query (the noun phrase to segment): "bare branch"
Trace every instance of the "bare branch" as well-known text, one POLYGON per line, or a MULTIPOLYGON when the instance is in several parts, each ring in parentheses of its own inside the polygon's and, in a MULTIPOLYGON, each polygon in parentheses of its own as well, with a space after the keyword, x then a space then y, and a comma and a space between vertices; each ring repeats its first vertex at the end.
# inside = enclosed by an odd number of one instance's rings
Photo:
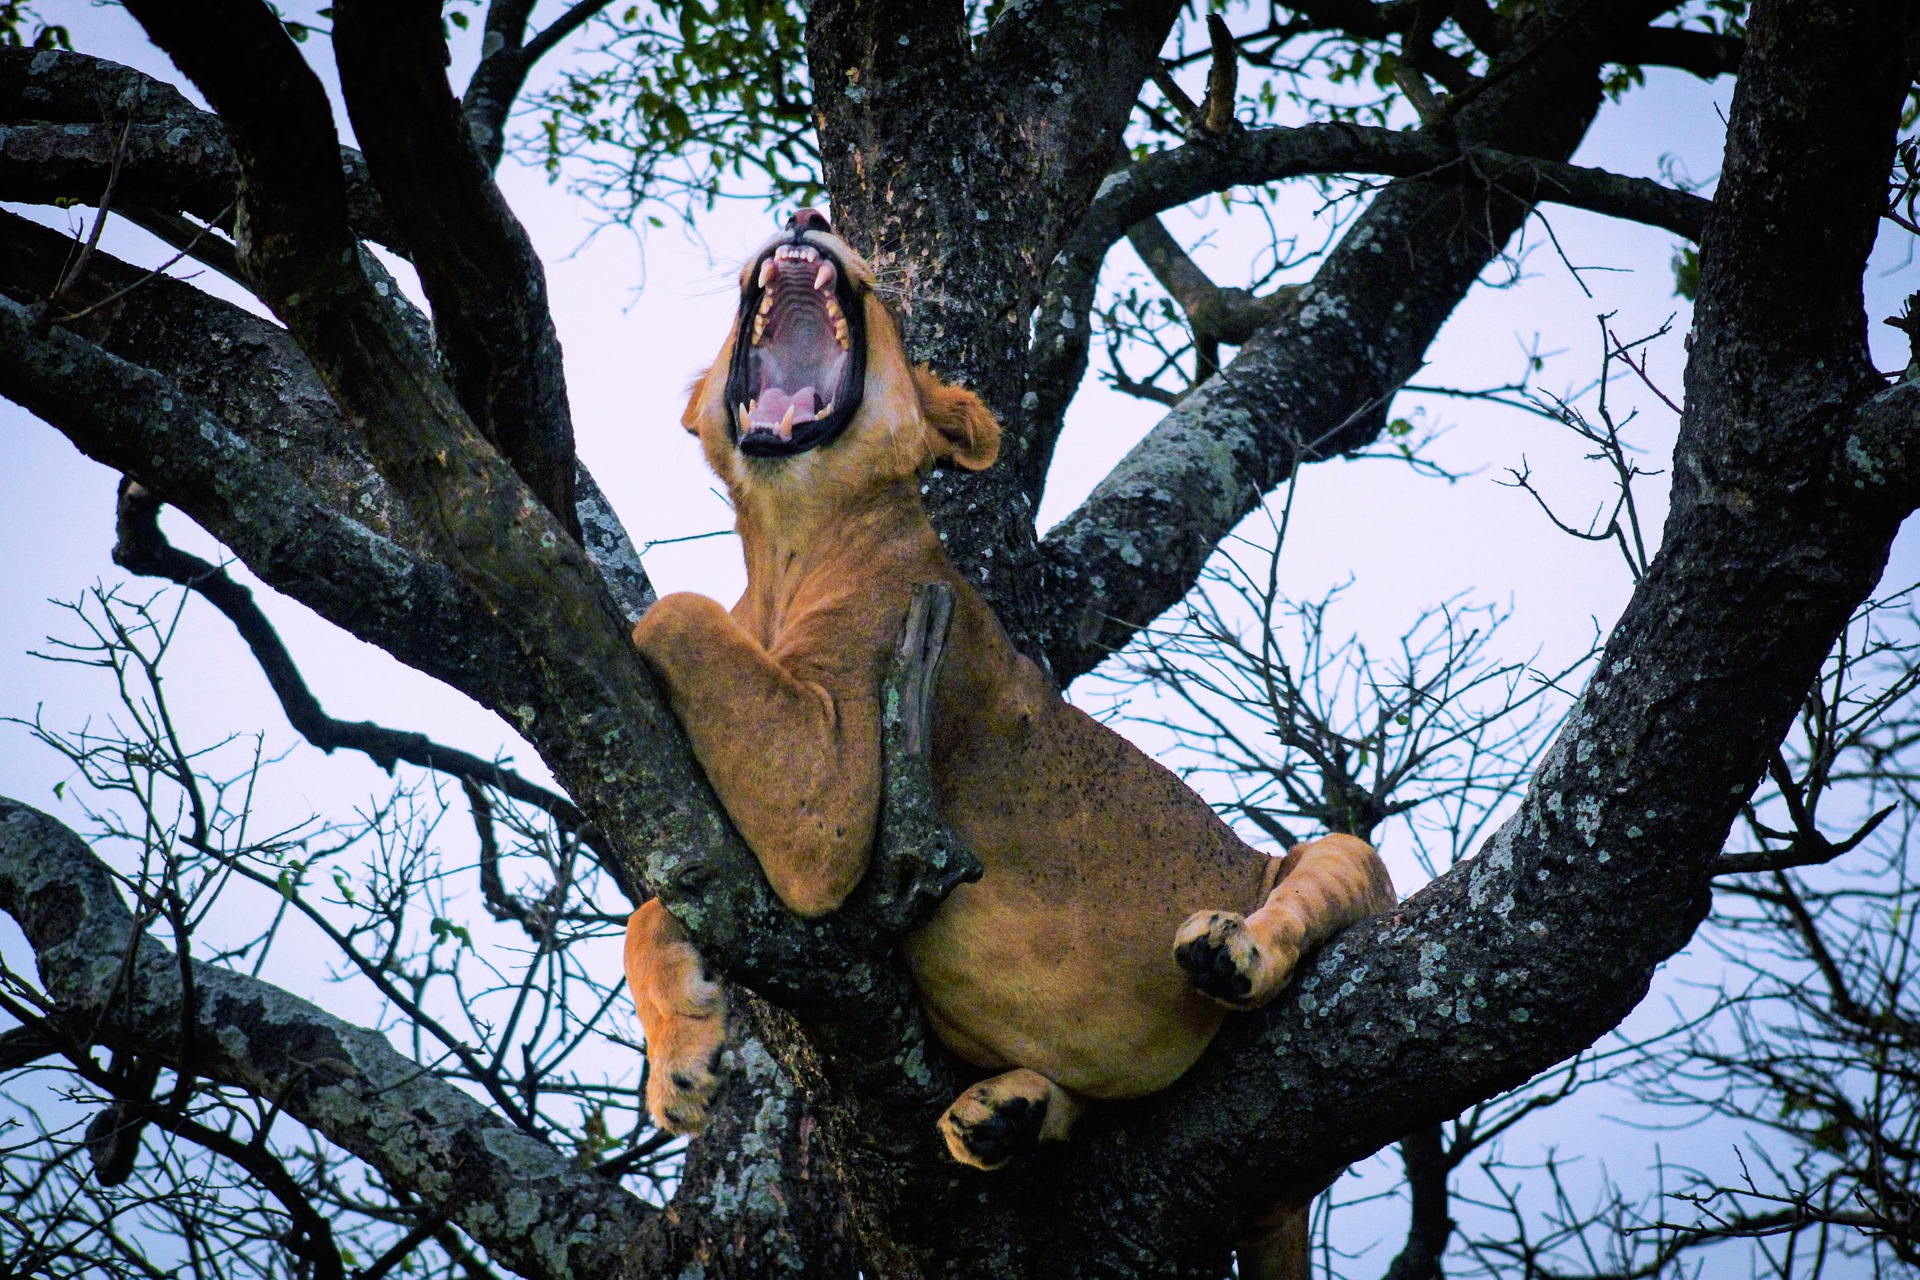
POLYGON ((135 482, 124 481, 119 502, 114 561, 134 573, 165 578, 192 590, 225 615, 249 646, 293 727, 313 745, 328 753, 343 747, 363 752, 389 773, 399 760, 493 788, 550 814, 562 829, 579 832, 585 821, 572 802, 497 764, 430 740, 423 734, 393 730, 368 722, 345 722, 326 715, 278 635, 245 587, 233 581, 222 569, 170 545, 158 525, 161 502, 135 482))
MULTIPOLYGON (((264 1097, 421 1197, 430 1210, 457 1223, 496 1258, 527 1276, 612 1274, 636 1247, 663 1250, 661 1217, 613 1184, 579 1169, 568 1156, 514 1129, 480 1103, 393 1051, 384 1036, 349 1024, 264 982, 195 960, 190 967, 198 995, 191 1008, 197 1071, 264 1097)), ((141 936, 105 865, 68 829, 25 805, 0 798, 0 907, 18 922, 33 947, 61 1028, 84 1044, 123 1045, 178 1061, 182 1032, 182 965, 156 941, 141 936)))

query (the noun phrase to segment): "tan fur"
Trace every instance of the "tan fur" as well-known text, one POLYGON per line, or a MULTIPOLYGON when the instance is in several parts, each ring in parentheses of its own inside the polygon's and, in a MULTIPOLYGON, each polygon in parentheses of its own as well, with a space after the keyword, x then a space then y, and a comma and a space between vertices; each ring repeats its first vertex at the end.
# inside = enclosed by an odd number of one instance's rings
POLYGON ((719 1057, 726 1032, 723 988, 709 975, 681 925, 655 899, 644 904, 631 915, 627 927, 624 958, 626 974, 646 1036, 649 1071, 646 1093, 648 1108, 661 1126, 675 1132, 694 1132, 705 1126, 708 1108, 718 1084, 719 1057))
MULTIPOLYGON (((1242 843, 1198 795, 1118 735, 1064 702, 1045 674, 1012 647, 986 603, 948 560, 919 500, 919 477, 929 465, 989 466, 998 452, 999 426, 977 397, 910 365, 865 264, 836 237, 814 230, 807 239, 832 253, 863 290, 868 343, 864 405, 838 440, 792 458, 746 458, 734 445, 723 396, 734 333, 694 389, 683 419, 732 495, 748 570, 748 589, 730 613, 703 596, 666 596, 637 625, 633 639, 660 678, 707 774, 780 898, 803 916, 832 911, 864 874, 873 838, 880 787, 878 691, 915 584, 943 582, 955 592, 955 610, 935 708, 934 781, 943 816, 986 865, 982 880, 960 888, 904 948, 937 1035, 966 1061, 1007 1074, 985 1082, 986 1099, 1045 1100, 1045 1136, 1063 1137, 1082 1100, 1132 1097, 1165 1087, 1197 1059, 1224 1016, 1223 1003, 1200 993, 1174 957, 1174 945, 1213 940, 1248 990, 1225 998, 1238 1008, 1259 1005, 1283 988, 1299 956, 1345 925, 1392 904, 1391 884, 1371 847, 1351 837, 1325 837, 1276 860, 1242 843)), ((678 1045, 677 1033, 653 1020, 678 1017, 665 966, 641 961, 652 1003, 640 1008, 650 1043, 678 1045)), ((949 1137, 979 1117, 968 1091, 942 1124, 949 1137)), ((685 945, 657 925, 629 953, 655 945, 685 945)), ((654 1110, 666 1127, 684 1129, 673 1110, 654 1110)))

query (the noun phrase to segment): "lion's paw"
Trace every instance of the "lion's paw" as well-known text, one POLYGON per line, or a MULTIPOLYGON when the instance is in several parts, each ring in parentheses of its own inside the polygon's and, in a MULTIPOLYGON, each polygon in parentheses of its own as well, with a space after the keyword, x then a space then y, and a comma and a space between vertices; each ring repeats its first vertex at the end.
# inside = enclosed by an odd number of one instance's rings
POLYGON ((1220 1003, 1234 1009, 1250 1009, 1265 1003, 1283 988, 1298 959, 1298 949, 1264 946, 1251 932, 1243 915, 1221 911, 1203 911, 1192 914, 1175 935, 1174 957, 1192 984, 1200 991, 1220 1003))
POLYGON ((960 1162, 982 1170, 997 1170, 1015 1156, 1035 1150, 1039 1144, 1048 1106, 1047 1099, 995 1092, 990 1080, 965 1091, 942 1116, 938 1124, 953 1157, 960 1162))
POLYGON ((657 1127, 680 1136, 700 1133, 708 1122, 710 1106, 721 1082, 721 1061, 725 1035, 724 1017, 680 1021, 673 1027, 676 1034, 657 1049, 649 1045, 649 1072, 646 1093, 647 1108, 657 1127))

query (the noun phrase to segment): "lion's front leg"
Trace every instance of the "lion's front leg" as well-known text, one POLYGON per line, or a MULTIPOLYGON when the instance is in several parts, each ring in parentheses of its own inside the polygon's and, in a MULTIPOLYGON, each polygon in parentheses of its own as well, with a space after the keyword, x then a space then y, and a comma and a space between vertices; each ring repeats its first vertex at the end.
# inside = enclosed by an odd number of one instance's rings
POLYGON ((649 665, 665 682, 673 711, 689 735, 695 753, 728 814, 758 858, 776 895, 798 914, 814 917, 836 908, 864 875, 872 846, 879 799, 879 717, 876 696, 871 689, 832 689, 789 672, 717 602, 694 593, 676 593, 660 599, 636 626, 632 639, 649 665))
POLYGON ((1346 926, 1391 908, 1396 900, 1388 874, 1371 845, 1350 835, 1334 834, 1295 847, 1278 865, 1278 882, 1257 910, 1247 915, 1221 910, 1195 912, 1177 931, 1173 954, 1192 983, 1205 994, 1234 1009, 1252 1009, 1269 1001, 1283 989, 1300 957, 1346 926))
POLYGON ((625 947, 625 971, 643 1028, 649 1069, 646 1093, 647 1107, 657 1126, 675 1134, 696 1134, 705 1127, 712 1099, 720 1081, 719 1072, 726 1027, 725 990, 708 970, 680 924, 654 899, 642 905, 628 920, 625 947))

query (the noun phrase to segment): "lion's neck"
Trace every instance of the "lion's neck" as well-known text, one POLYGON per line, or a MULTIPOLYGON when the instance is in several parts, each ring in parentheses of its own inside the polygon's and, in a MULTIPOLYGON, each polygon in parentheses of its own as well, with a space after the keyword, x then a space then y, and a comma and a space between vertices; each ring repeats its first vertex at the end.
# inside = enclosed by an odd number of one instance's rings
POLYGON ((875 582, 878 575, 902 572, 917 573, 923 581, 943 580, 951 571, 919 497, 917 478, 908 478, 877 492, 815 508, 797 510, 784 504, 741 502, 736 494, 737 522, 749 580, 741 605, 764 641, 773 638, 793 611, 823 588, 842 589, 846 583, 875 582))

